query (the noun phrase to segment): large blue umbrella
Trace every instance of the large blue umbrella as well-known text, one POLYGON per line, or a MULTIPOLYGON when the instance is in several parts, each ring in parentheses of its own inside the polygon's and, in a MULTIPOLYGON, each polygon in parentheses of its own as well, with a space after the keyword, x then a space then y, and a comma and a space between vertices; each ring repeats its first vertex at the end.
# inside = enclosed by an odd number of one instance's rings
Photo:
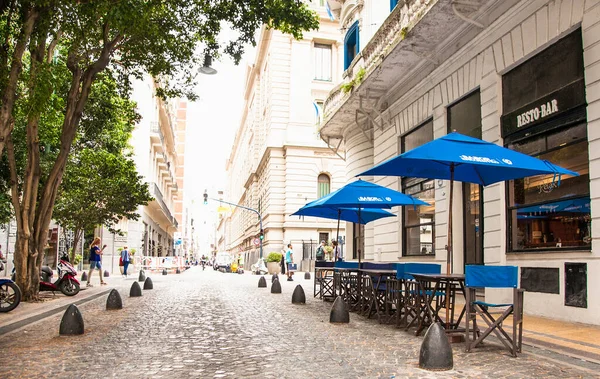
MULTIPOLYGON (((388 188, 383 186, 361 180, 357 180, 348 184, 337 190, 329 194, 306 205, 305 207, 310 207, 314 209, 319 208, 334 210, 346 208, 357 208, 357 219, 361 221, 363 208, 377 209, 386 208, 391 208, 395 206, 408 205, 416 206, 419 205, 430 205, 419 199, 388 188)), ((361 260, 361 255, 359 252, 359 268, 361 260)), ((339 238, 339 218, 338 220, 338 240, 339 238)))
MULTIPOLYGON (((553 174, 558 177, 560 183, 560 175, 570 175, 577 176, 577 173, 555 165, 550 162, 532 157, 503 147, 496 144, 453 132, 388 160, 358 175, 375 175, 412 177, 450 180, 449 210, 452 211, 453 185, 454 180, 484 185, 484 186, 498 182, 543 174, 553 174)), ((448 225, 447 272, 451 273, 452 247, 452 218, 450 213, 448 225)))

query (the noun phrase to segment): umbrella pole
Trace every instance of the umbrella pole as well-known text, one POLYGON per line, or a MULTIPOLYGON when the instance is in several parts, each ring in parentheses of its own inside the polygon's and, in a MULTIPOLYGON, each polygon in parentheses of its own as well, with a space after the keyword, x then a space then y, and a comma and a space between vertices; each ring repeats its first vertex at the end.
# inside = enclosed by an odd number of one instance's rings
MULTIPOLYGON (((451 164, 450 169, 450 176, 449 207, 448 212, 449 216, 448 223, 448 234, 447 257, 447 274, 452 274, 452 263, 453 259, 452 254, 452 215, 453 197, 454 175, 454 164, 451 164)), ((446 323, 445 328, 448 329, 449 327, 449 317, 450 287, 448 284, 446 287, 446 300, 445 304, 446 308, 446 323)))
POLYGON ((338 243, 339 245, 339 235, 340 223, 341 213, 341 209, 338 209, 338 218, 337 229, 337 233, 336 240, 338 243))

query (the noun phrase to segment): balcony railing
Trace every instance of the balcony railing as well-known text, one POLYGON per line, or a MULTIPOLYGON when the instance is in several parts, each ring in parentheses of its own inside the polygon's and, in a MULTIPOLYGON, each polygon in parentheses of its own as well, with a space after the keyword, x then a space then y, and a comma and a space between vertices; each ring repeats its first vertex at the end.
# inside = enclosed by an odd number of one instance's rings
POLYGON ((158 134, 160 140, 162 145, 164 146, 165 145, 164 136, 161 130, 159 122, 155 121, 154 121, 150 123, 150 132, 154 134, 158 134))
POLYGON ((381 63, 405 38, 408 32, 422 19, 429 9, 436 4, 439 0, 429 0, 425 1, 417 0, 401 0, 364 48, 360 51, 344 74, 344 80, 331 91, 324 103, 323 110, 325 124, 352 95, 353 90, 361 84, 359 83, 350 84, 354 81, 359 68, 366 70, 362 82, 368 81, 369 77, 381 63), (350 90, 344 91, 343 88, 350 86, 350 90))
POLYGON ((170 210, 166 204, 164 200, 163 195, 160 189, 156 183, 152 183, 151 187, 153 192, 153 195, 156 200, 165 214, 168 220, 177 228, 178 224, 177 220, 174 218, 170 210))

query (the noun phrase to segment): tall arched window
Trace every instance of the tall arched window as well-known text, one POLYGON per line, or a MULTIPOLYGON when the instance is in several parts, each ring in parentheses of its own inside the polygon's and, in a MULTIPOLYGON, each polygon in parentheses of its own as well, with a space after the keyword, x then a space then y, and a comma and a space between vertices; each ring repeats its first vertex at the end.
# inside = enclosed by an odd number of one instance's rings
POLYGON ((330 193, 330 177, 326 174, 320 174, 318 177, 318 192, 317 197, 320 198, 330 193))

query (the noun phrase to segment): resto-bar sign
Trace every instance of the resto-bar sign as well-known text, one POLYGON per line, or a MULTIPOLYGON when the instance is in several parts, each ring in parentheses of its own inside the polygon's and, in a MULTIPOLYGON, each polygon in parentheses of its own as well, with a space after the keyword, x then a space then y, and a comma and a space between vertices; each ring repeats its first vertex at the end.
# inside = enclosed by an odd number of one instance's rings
POLYGON ((521 127, 557 112, 559 111, 558 104, 558 100, 552 98, 552 100, 531 109, 517 116, 517 128, 521 127))

